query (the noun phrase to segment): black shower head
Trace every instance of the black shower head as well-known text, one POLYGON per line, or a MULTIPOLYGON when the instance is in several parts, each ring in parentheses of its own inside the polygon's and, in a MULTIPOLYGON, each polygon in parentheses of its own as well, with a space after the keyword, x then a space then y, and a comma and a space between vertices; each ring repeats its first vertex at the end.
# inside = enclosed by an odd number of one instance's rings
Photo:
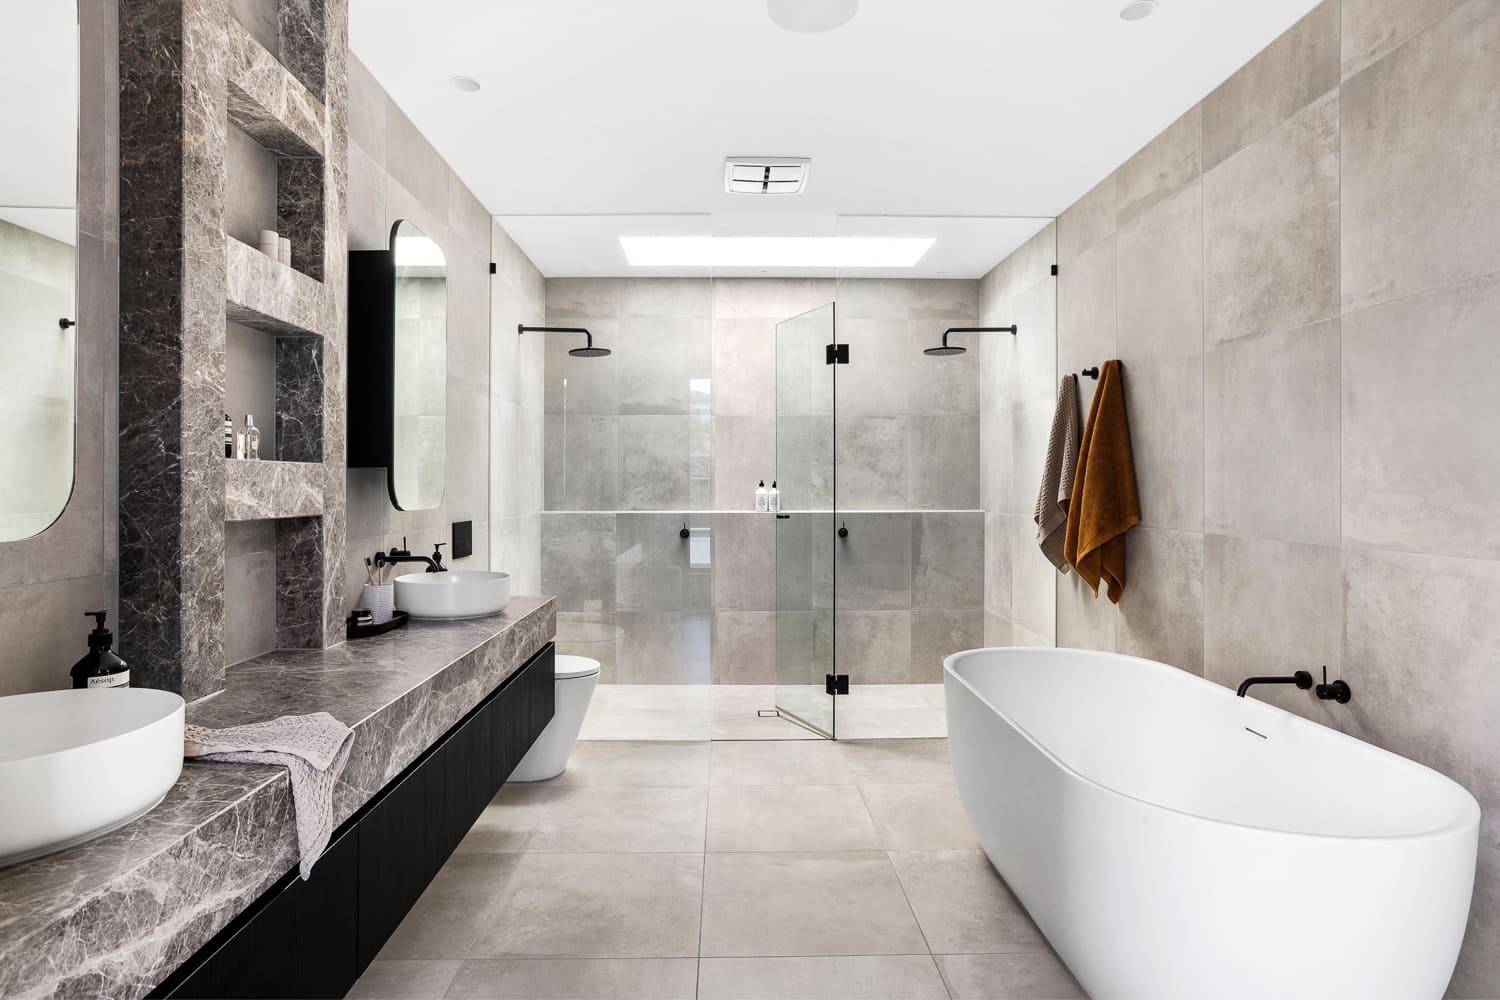
POLYGON ((945 345, 924 349, 924 354, 931 356, 946 356, 959 355, 966 352, 966 348, 959 346, 945 345))
POLYGON ((542 326, 529 326, 522 324, 518 324, 518 335, 533 332, 560 334, 583 334, 586 338, 585 346, 568 350, 569 355, 582 358, 593 358, 611 355, 611 350, 607 348, 594 346, 591 333, 585 328, 573 328, 542 326))
POLYGON ((930 356, 949 356, 960 355, 966 352, 966 348, 949 344, 948 339, 949 335, 955 333, 988 333, 999 332, 1016 334, 1018 328, 1014 325, 1004 327, 988 327, 950 328, 944 331, 940 345, 924 349, 924 354, 930 356))

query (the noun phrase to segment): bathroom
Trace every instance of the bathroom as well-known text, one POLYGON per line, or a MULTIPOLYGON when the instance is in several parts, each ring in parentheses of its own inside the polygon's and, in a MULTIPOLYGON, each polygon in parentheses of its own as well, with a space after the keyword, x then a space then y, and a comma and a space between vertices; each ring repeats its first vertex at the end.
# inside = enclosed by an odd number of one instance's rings
POLYGON ((582 4, 309 0, 63 0, 0 8, 0 74, 24 99, 0 114, 0 310, 10 423, 0 469, 0 995, 34 997, 1500 997, 1500 672, 1500 431, 1486 402, 1500 359, 1500 3, 1373 0, 898 5, 842 0, 582 4), (1100 495, 1091 475, 1057 511, 1055 470, 1123 452, 1137 509, 1104 546, 1103 577, 1040 543, 1041 507, 1066 520, 1100 495))

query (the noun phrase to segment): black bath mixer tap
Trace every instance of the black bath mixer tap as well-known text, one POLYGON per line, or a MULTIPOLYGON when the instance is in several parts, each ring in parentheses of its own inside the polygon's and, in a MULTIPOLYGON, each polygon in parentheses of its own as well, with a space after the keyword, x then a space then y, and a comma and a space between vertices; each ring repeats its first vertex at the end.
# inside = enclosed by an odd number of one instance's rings
POLYGON ((1352 692, 1348 683, 1340 679, 1328 683, 1326 664, 1323 668, 1323 682, 1317 685, 1314 690, 1315 696, 1321 700, 1333 700, 1341 704, 1347 704, 1352 699, 1352 692))
POLYGON ((394 565, 400 563, 415 562, 424 563, 427 567, 426 572, 433 573, 445 572, 446 568, 442 562, 441 546, 445 543, 436 543, 432 556, 413 555, 406 547, 406 539, 403 535, 402 548, 394 548, 387 552, 376 552, 375 561, 376 566, 394 565))

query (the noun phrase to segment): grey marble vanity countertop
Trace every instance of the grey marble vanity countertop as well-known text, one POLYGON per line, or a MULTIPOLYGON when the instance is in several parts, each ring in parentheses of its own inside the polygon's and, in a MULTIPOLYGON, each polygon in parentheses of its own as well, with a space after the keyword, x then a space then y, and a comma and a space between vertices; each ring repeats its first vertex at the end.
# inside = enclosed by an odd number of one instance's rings
MULTIPOLYGON (((160 805, 142 819, 87 844, 0 871, 0 997, 141 997, 178 967, 297 862, 289 783, 281 767, 192 762, 160 805)), ((326 711, 357 730, 351 756, 334 794, 340 823, 360 807, 555 635, 556 600, 516 596, 502 615, 462 622, 413 623, 401 631, 324 650, 277 651, 229 668, 224 691, 188 706, 187 722, 222 727, 290 715, 326 711)))

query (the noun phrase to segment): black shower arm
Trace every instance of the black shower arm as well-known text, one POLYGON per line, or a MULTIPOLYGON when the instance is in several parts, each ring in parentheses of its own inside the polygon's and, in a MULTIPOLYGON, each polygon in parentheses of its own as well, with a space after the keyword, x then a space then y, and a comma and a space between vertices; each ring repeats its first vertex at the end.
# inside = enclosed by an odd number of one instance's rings
POLYGON ((948 334, 971 333, 1008 333, 1012 335, 1017 335, 1017 325, 1013 324, 1009 326, 997 327, 968 327, 950 328, 944 331, 941 342, 943 347, 948 347, 948 334))
POLYGON ((592 334, 585 328, 577 328, 546 326, 530 326, 523 324, 518 324, 518 335, 523 335, 527 333, 582 334, 586 336, 586 347, 592 347, 592 334))

